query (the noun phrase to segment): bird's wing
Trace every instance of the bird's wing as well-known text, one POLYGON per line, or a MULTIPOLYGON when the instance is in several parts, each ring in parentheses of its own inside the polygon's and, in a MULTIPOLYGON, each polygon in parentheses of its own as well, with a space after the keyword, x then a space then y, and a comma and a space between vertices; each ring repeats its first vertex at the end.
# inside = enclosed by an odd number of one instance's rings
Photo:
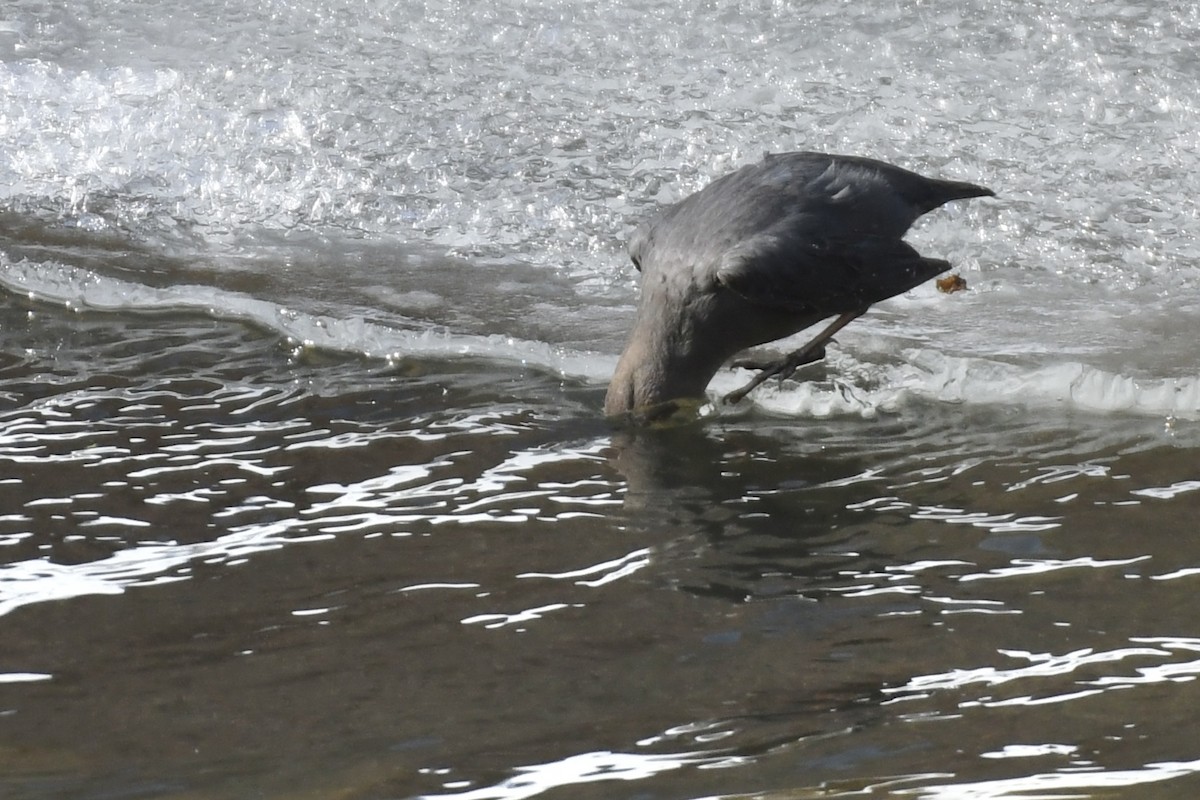
POLYGON ((722 256, 716 272, 718 283, 755 304, 795 313, 837 314, 861 308, 904 292, 948 269, 950 264, 944 260, 924 258, 904 241, 888 237, 862 236, 850 240, 811 234, 791 228, 780 232, 764 231, 729 248, 722 256))

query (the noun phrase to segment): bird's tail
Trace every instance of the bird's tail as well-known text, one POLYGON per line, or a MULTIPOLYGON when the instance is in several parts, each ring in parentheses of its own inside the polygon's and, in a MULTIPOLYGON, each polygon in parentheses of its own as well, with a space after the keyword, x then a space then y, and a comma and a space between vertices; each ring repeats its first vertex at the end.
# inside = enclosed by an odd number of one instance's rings
POLYGON ((930 211, 948 202, 955 200, 987 196, 994 197, 995 193, 988 188, 966 182, 927 178, 925 190, 917 203, 922 214, 930 211))

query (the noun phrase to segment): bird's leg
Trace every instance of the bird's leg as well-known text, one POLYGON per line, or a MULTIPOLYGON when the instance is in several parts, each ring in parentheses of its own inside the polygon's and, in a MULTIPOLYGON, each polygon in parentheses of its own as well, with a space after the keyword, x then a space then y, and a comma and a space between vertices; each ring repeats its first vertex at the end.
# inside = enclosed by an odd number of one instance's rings
POLYGON ((758 375, 742 388, 726 394, 722 400, 727 404, 736 404, 754 389, 772 377, 778 375, 782 381, 790 376, 801 366, 822 359, 825 354, 825 344, 841 329, 866 312, 867 306, 853 311, 843 313, 804 346, 775 362, 764 365, 758 375))
MULTIPOLYGON (((753 370, 764 370, 772 368, 780 362, 778 358, 770 359, 766 353, 735 358, 728 363, 729 367, 753 370)), ((822 346, 802 363, 796 366, 798 367, 821 360, 826 356, 826 348, 822 346)))

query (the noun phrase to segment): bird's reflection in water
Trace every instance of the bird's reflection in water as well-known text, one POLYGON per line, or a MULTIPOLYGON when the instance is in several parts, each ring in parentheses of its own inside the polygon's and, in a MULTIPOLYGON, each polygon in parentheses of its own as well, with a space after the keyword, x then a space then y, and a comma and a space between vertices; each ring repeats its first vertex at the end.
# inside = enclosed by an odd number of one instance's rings
POLYGON ((622 513, 626 529, 651 545, 658 568, 676 586, 705 593, 726 591, 718 587, 738 587, 730 596, 743 599, 769 590, 763 576, 786 572, 793 592, 801 592, 809 579, 821 583, 827 558, 812 558, 813 546, 863 518, 846 508, 867 489, 823 486, 831 480, 868 469, 861 455, 841 454, 832 458, 808 452, 792 458, 779 458, 778 433, 772 425, 764 431, 723 425, 694 417, 669 424, 633 426, 616 431, 611 440, 610 463, 626 481, 622 513))

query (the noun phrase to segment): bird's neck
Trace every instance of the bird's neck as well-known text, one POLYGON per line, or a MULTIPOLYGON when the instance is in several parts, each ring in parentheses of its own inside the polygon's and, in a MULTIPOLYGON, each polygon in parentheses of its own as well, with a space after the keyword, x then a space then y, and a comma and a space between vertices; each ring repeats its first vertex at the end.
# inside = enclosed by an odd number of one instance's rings
POLYGON ((667 402, 703 398, 708 383, 730 354, 722 347, 698 337, 691 323, 691 315, 650 303, 642 302, 627 345, 618 362, 605 400, 605 413, 611 416, 644 411, 667 402))

